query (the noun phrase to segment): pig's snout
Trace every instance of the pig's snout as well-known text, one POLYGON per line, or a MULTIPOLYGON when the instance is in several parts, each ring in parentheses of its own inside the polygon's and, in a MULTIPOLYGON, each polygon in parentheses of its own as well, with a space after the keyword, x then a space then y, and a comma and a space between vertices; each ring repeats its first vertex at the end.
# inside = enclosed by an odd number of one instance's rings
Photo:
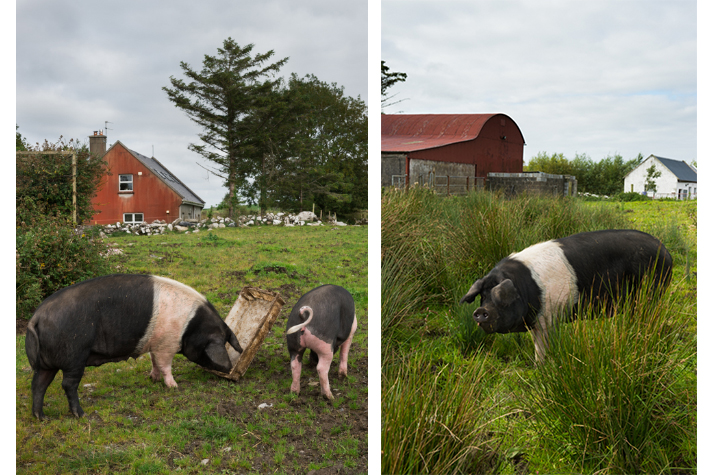
POLYGON ((485 309, 481 307, 481 308, 476 309, 473 314, 473 317, 475 321, 479 324, 486 323, 490 320, 490 316, 486 309, 485 309))

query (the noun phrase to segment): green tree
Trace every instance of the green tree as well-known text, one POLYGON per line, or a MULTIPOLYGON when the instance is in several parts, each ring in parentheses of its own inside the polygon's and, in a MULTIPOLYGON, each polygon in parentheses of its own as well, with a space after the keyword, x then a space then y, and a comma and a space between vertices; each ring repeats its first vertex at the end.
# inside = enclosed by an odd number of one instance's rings
POLYGON ((281 132, 279 144, 272 144, 269 167, 264 174, 267 178, 274 202, 284 209, 304 209, 304 203, 314 203, 321 209, 343 213, 367 207, 367 107, 360 98, 345 96, 343 88, 334 83, 329 84, 310 74, 301 78, 292 73, 286 90, 282 91, 286 98, 285 103, 289 104, 288 110, 281 111, 290 118, 276 129, 281 132))
POLYGON ((525 168, 526 171, 535 171, 553 174, 563 175, 572 174, 572 166, 568 159, 562 154, 555 153, 550 156, 544 151, 539 153, 531 159, 529 163, 525 168))
POLYGON ((198 135, 203 144, 190 144, 188 148, 214 164, 217 175, 225 179, 230 195, 230 217, 239 197, 254 200, 255 192, 263 182, 261 175, 270 130, 262 128, 274 107, 271 100, 282 79, 274 77, 289 58, 271 62, 274 50, 261 54, 252 54, 253 43, 241 48, 233 39, 227 38, 216 56, 205 55, 202 71, 197 72, 184 62, 179 65, 190 82, 170 77, 171 87, 162 87, 169 99, 204 131, 198 135))
POLYGON ((622 192, 624 176, 640 164, 643 159, 642 153, 633 159, 625 161, 621 155, 608 156, 596 162, 585 154, 576 154, 575 158, 571 161, 565 158, 563 154, 556 154, 549 155, 545 152, 540 152, 530 160, 529 164, 523 168, 527 171, 540 171, 545 173, 574 175, 577 180, 578 191, 605 195, 614 195, 622 192))
POLYGON ((397 72, 390 72, 390 68, 385 65, 385 61, 381 61, 381 108, 387 107, 402 101, 393 102, 389 102, 393 96, 388 94, 388 90, 398 82, 404 82, 407 77, 407 73, 397 72))
POLYGON ((22 215, 23 208, 20 204, 26 196, 31 198, 44 208, 42 212, 70 219, 73 211, 72 197, 73 193, 72 177, 73 173, 71 159, 68 155, 46 154, 41 152, 75 152, 77 156, 77 192, 76 196, 77 206, 77 221, 80 223, 91 218, 95 213, 91 200, 96 194, 102 178, 110 172, 105 161, 102 157, 91 156, 87 144, 73 139, 66 141, 61 136, 57 142, 51 143, 46 140, 41 146, 32 147, 23 142, 25 150, 37 153, 19 155, 16 159, 16 200, 18 211, 18 217, 22 215))
POLYGON ((19 127, 20 126, 16 125, 16 151, 27 151, 29 146, 26 141, 18 131, 19 127))

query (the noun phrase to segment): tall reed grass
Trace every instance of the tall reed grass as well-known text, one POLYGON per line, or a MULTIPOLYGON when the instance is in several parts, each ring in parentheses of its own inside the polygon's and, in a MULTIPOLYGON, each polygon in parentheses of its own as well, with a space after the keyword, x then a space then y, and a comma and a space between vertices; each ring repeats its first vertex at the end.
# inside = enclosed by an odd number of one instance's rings
MULTIPOLYGON (((617 308, 613 318, 590 319, 598 309, 583 309, 581 321, 557 326, 546 364, 534 367, 532 342, 527 334, 485 335, 471 320, 472 306, 458 306, 458 301, 474 281, 487 273, 501 258, 538 242, 590 230, 632 228, 623 211, 616 206, 589 206, 577 200, 527 196, 510 199, 484 191, 463 197, 440 198, 425 188, 412 187, 408 192, 389 190, 382 194, 382 301, 383 305, 382 462, 383 473, 483 473, 518 472, 527 462, 538 471, 601 473, 681 473, 694 467, 696 422, 695 287, 675 271, 672 289, 662 299, 645 290, 617 308), (425 317, 449 322, 437 334, 426 333, 425 317), (500 455, 512 450, 523 465, 506 466, 500 455), (508 418, 512 410, 532 416, 508 418)), ((670 222, 641 230, 658 234, 671 252, 677 267, 694 258, 694 246, 670 222)))
POLYGON ((495 461, 492 457, 493 433, 487 429, 491 422, 488 418, 487 407, 481 403, 487 378, 485 357, 459 361, 455 364, 438 361, 430 357, 428 351, 411 352, 402 361, 392 357, 392 351, 384 364, 382 406, 382 472, 395 474, 414 473, 448 474, 459 473, 487 473, 495 461))
POLYGON ((581 313, 581 320, 557 327, 545 364, 538 368, 535 375, 522 381, 529 392, 537 435, 581 470, 602 474, 629 473, 675 473, 695 465, 695 388, 696 334, 686 326, 686 320, 694 316, 683 315, 684 299, 676 284, 663 298, 646 282, 632 298, 616 304, 613 318, 591 319, 599 312, 598 308, 589 305, 581 313))

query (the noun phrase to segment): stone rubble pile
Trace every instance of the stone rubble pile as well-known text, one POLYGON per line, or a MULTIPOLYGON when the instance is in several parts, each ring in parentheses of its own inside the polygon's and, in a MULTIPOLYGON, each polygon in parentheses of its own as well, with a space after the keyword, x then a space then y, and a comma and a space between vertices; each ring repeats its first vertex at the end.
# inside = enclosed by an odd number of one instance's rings
MULTIPOLYGON (((276 213, 266 213, 263 218, 259 214, 253 215, 240 216, 236 222, 230 218, 216 217, 200 220, 183 220, 179 218, 169 223, 163 220, 156 220, 151 223, 129 224, 119 222, 102 226, 101 236, 105 237, 119 231, 139 235, 156 235, 174 231, 184 233, 228 227, 238 227, 262 225, 303 226, 320 226, 326 224, 338 226, 347 226, 344 222, 337 221, 336 216, 321 221, 313 212, 305 211, 297 214, 280 212, 276 213)), ((363 219, 356 224, 367 224, 367 219, 363 219)))

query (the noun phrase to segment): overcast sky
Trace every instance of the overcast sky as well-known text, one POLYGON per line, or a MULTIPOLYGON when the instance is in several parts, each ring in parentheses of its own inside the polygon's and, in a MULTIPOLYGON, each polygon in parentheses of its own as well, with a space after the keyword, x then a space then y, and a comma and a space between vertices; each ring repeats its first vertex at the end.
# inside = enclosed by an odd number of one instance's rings
POLYGON ((186 149, 191 142, 198 142, 199 127, 171 103, 161 88, 169 85, 170 75, 184 79, 179 64, 183 60, 199 71, 205 54, 216 55, 226 38, 231 37, 241 46, 254 43, 253 54, 274 50, 273 60, 290 57, 279 76, 313 74, 321 80, 343 86, 345 94, 367 100, 367 1, 334 2, 329 0, 261 0, 252 2, 224 0, 197 2, 191 0, 98 2, 91 1, 24 0, 16 3, 16 121, 20 132, 31 143, 57 140, 59 136, 84 140, 95 130, 103 129, 109 120, 107 135, 109 145, 119 140, 130 149, 148 156, 152 154, 210 206, 218 204, 227 191, 222 180, 208 173, 195 162, 208 165, 200 156, 186 149))
POLYGON ((382 0, 382 57, 391 70, 407 73, 407 80, 390 89, 401 102, 383 110, 387 113, 506 113, 519 125, 526 143, 524 158, 526 163, 539 152, 562 153, 569 159, 584 152, 595 161, 618 153, 628 160, 642 153, 645 157, 651 154, 690 162, 696 159, 697 110, 696 1, 602 0, 534 0, 437 2, 408 0, 382 0))

